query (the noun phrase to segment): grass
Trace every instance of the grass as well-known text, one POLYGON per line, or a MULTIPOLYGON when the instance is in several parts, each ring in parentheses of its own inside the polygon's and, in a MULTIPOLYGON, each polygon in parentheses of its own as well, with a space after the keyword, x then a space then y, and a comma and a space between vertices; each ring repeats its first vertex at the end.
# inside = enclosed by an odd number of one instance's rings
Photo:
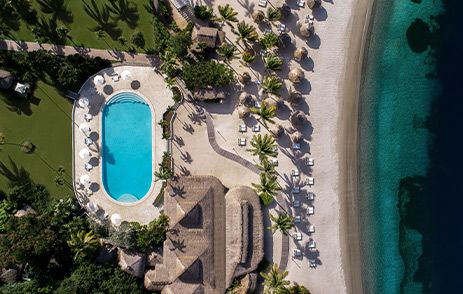
MULTIPOLYGON (((127 41, 127 45, 123 46, 119 43, 117 36, 110 37, 106 34, 103 40, 98 39, 96 33, 91 29, 96 26, 96 22, 86 14, 82 0, 65 0, 68 10, 72 12, 72 22, 68 23, 64 23, 58 19, 58 25, 65 25, 70 31, 69 35, 72 37, 72 40, 67 40, 66 45, 76 45, 89 48, 108 49, 114 49, 127 51, 131 43, 131 38, 135 31, 143 32, 147 49, 153 44, 153 38, 152 13, 148 12, 144 7, 150 2, 147 0, 131 0, 132 3, 135 3, 138 13, 138 19, 135 28, 130 28, 128 24, 122 21, 117 21, 117 26, 121 31, 123 36, 127 41)), ((25 22, 21 20, 19 29, 13 33, 14 37, 18 40, 27 41, 36 41, 29 26, 25 22)), ((44 14, 40 11, 40 7, 36 0, 31 0, 32 6, 37 12, 37 18, 44 16, 47 20, 51 19, 51 15, 44 14)), ((103 3, 107 3, 107 0, 98 0, 99 8, 103 3)), ((143 52, 141 48, 137 48, 137 52, 143 52)), ((86 2, 90 4, 89 0, 86 2)))
MULTIPOLYGON (((18 103, 18 98, 7 96, 5 92, 0 92, 0 131, 4 134, 6 143, 16 143, 20 144, 25 141, 31 141, 35 146, 35 151, 30 154, 23 153, 18 146, 8 144, 0 145, 0 160, 10 167, 9 156, 19 167, 24 167, 30 174, 32 181, 45 185, 53 197, 62 198, 73 194, 70 188, 72 181, 71 145, 72 141, 71 128, 71 114, 72 104, 60 94, 57 89, 43 81, 39 81, 31 99, 31 103, 18 103), (55 185, 55 179, 58 175, 57 171, 62 166, 65 171, 63 178, 67 184, 60 186, 55 185), (11 101, 9 106, 8 101, 11 101)), ((0 175, 0 190, 6 191, 8 187, 8 181, 0 175)))

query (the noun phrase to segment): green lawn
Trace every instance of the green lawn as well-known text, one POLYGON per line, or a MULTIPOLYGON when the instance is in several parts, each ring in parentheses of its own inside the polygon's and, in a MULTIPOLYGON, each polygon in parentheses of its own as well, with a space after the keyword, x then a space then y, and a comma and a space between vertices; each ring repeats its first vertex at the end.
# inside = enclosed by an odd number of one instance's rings
MULTIPOLYGON (((128 50, 132 36, 137 31, 141 31, 144 35, 146 42, 146 48, 149 48, 153 42, 153 37, 152 14, 147 11, 145 7, 149 2, 149 0, 129 0, 135 4, 138 12, 138 20, 135 26, 131 28, 127 23, 120 20, 117 23, 117 28, 121 30, 121 35, 128 41, 127 45, 123 46, 119 43, 116 36, 111 37, 107 35, 103 40, 99 40, 96 34, 92 29, 96 26, 96 22, 92 18, 88 16, 84 10, 83 0, 64 0, 68 8, 72 15, 72 22, 66 23, 58 19, 58 25, 64 25, 70 29, 70 35, 73 39, 67 41, 67 45, 77 45, 89 48, 128 50)), ((18 40, 29 41, 35 41, 30 27, 23 21, 21 21, 19 29, 13 33, 14 37, 18 40)), ((36 0, 30 0, 37 13, 38 18, 43 17, 49 20, 53 16, 50 14, 43 14, 36 0)), ((96 0, 100 8, 103 3, 108 3, 108 0, 96 0)), ((139 52, 144 52, 140 48, 139 52)), ((90 4, 89 0, 86 2, 90 4)))
MULTIPOLYGON (((69 186, 72 182, 71 142, 72 138, 71 131, 71 114, 72 104, 58 92, 56 88, 43 82, 39 81, 30 103, 20 103, 16 112, 6 101, 17 102, 16 98, 7 98, 4 92, 0 92, 0 130, 5 136, 5 142, 20 144, 25 141, 31 141, 36 147, 35 151, 30 154, 23 153, 18 146, 8 144, 0 145, 0 160, 10 167, 9 155, 17 165, 25 168, 30 174, 33 181, 45 185, 53 196, 61 198, 73 194, 69 186), (61 186, 55 185, 56 170, 60 167, 64 167, 65 171, 64 178, 68 184, 61 186)), ((6 179, 0 175, 0 191, 8 188, 6 179)))

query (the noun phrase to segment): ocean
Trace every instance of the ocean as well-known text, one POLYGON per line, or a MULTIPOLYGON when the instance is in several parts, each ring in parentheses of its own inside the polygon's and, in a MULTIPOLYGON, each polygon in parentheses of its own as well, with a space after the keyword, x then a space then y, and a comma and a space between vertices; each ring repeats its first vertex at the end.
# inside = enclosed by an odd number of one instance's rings
POLYGON ((463 293, 463 279, 459 277, 463 260, 463 222, 459 217, 463 208, 463 186, 459 184, 463 177, 463 107, 463 92, 459 87, 463 82, 462 68, 463 38, 460 21, 463 1, 427 0, 376 0, 370 32, 370 41, 366 53, 360 97, 359 196, 360 226, 362 254, 362 274, 365 293, 463 293))

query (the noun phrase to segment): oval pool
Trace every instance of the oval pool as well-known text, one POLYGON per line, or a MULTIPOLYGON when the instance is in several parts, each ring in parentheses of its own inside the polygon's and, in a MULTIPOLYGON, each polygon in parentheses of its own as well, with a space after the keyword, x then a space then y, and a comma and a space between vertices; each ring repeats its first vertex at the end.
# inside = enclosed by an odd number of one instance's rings
POLYGON ((116 94, 110 98, 104 107, 102 114, 102 180, 104 188, 109 196, 118 201, 128 203, 135 202, 143 198, 150 189, 152 181, 152 114, 149 106, 144 99, 135 93, 126 92, 116 94))

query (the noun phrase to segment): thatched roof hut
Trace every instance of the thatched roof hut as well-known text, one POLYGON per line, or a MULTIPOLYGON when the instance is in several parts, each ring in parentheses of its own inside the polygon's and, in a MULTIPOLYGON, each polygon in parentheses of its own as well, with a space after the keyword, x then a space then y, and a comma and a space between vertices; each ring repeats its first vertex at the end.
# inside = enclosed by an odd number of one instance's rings
POLYGON ((244 91, 240 94, 239 99, 239 103, 242 105, 249 107, 254 106, 254 101, 253 96, 249 93, 244 91))
POLYGON ((303 134, 301 132, 297 131, 296 131, 290 135, 291 139, 294 143, 300 143, 303 139, 303 134))
POLYGON ((294 53, 294 58, 296 61, 300 61, 308 56, 308 52, 306 48, 304 47, 300 47, 296 49, 294 53))
POLYGON ((304 72, 299 68, 293 68, 288 74, 288 78, 292 83, 297 84, 301 83, 304 78, 304 72))
POLYGON ((321 0, 308 0, 307 4, 310 9, 315 9, 320 7, 321 5, 321 0))
POLYGON ((254 10, 251 16, 255 23, 259 24, 260 23, 265 19, 265 15, 263 11, 259 10, 254 10))
POLYGON ((284 128, 279 124, 273 124, 269 129, 270 134, 275 138, 279 138, 284 132, 284 128))
POLYGON ((4 90, 8 89, 12 87, 15 79, 14 78, 14 77, 10 72, 3 70, 0 69, 0 89, 4 89, 4 90))
POLYGON ((225 34, 224 32, 217 29, 217 28, 201 26, 198 30, 193 32, 192 38, 194 42, 198 44, 199 43, 205 44, 207 47, 212 48, 220 47, 221 45, 225 40, 225 34))
POLYGON ((302 111, 298 110, 298 111, 293 112, 290 117, 290 120, 293 125, 297 127, 298 126, 302 126, 306 121, 306 116, 302 111))
POLYGON ((146 257, 144 254, 131 253, 121 250, 119 252, 119 265, 123 271, 124 271, 138 278, 139 278, 143 277, 145 269, 145 265, 146 257))
POLYGON ((240 119, 244 119, 248 117, 249 117, 250 113, 250 109, 247 107, 243 105, 239 105, 241 106, 238 106, 238 115, 240 119))
POLYGON ((299 91, 293 91, 295 90, 291 91, 290 92, 288 99, 288 102, 292 105, 297 105, 303 100, 303 96, 302 95, 299 91))
POLYGON ((247 72, 243 72, 242 74, 238 75, 238 80, 241 84, 245 85, 249 83, 251 81, 251 77, 249 73, 247 72))

